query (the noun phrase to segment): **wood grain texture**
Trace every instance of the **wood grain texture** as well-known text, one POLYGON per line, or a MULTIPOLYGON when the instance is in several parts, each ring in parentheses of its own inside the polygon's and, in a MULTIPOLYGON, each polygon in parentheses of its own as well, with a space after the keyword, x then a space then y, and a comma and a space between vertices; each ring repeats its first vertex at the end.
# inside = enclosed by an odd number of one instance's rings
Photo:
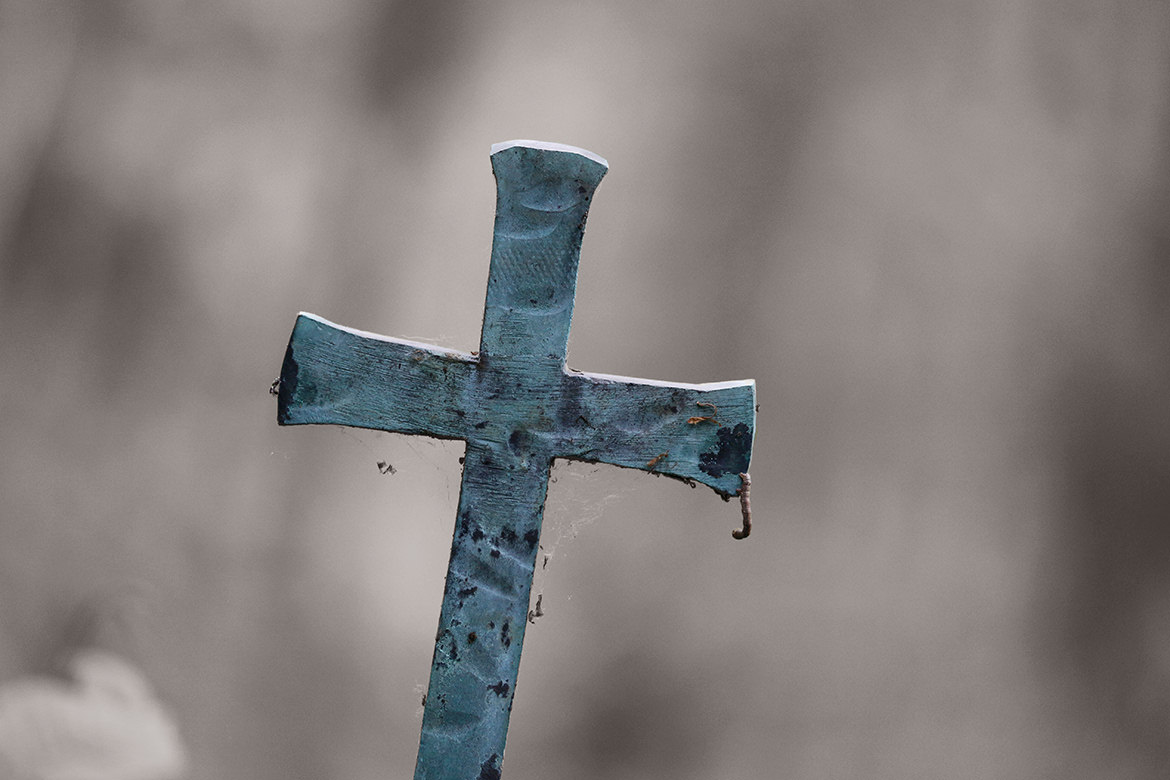
POLYGON ((595 156, 568 148, 518 143, 502 146, 491 158, 497 182, 497 211, 480 351, 473 355, 353 330, 304 312, 298 317, 286 352, 278 392, 279 424, 336 424, 467 441, 458 512, 422 728, 416 780, 499 779, 522 645, 552 459, 569 458, 635 468, 707 485, 725 497, 735 494, 750 463, 755 417, 754 380, 709 384, 677 384, 573 371, 564 366, 580 249, 589 203, 607 167, 595 156))

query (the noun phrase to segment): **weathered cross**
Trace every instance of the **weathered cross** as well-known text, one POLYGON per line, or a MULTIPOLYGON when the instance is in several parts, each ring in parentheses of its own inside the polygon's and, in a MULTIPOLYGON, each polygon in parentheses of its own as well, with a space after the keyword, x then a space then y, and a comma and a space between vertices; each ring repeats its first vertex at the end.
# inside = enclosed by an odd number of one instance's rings
POLYGON ((497 182, 497 208, 480 350, 469 354, 352 330, 303 313, 298 317, 285 355, 278 388, 278 422, 284 425, 322 422, 466 441, 458 511, 422 726, 415 780, 491 780, 499 778, 521 653, 550 469, 555 457, 614 464, 708 485, 726 498, 741 492, 750 459, 755 417, 755 381, 702 384, 675 384, 574 371, 565 365, 581 241, 592 194, 607 170, 606 160, 584 150, 548 143, 517 141, 493 146, 491 161, 497 182))

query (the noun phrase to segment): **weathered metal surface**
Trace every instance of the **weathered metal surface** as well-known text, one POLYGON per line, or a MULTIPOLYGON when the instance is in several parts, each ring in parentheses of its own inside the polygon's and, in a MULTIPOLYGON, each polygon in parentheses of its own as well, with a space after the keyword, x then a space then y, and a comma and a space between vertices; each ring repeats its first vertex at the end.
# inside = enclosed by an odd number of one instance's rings
POLYGON ((459 506, 421 734, 416 780, 491 780, 499 777, 521 653, 551 460, 569 458, 636 468, 710 486, 726 498, 736 494, 750 462, 755 416, 754 380, 708 384, 676 384, 573 371, 564 365, 574 299, 580 246, 591 197, 608 167, 603 159, 582 150, 534 141, 493 146, 492 163, 497 182, 497 212, 480 352, 462 353, 345 328, 310 314, 299 315, 286 353, 278 391, 278 421, 285 425, 323 422, 467 441, 459 506))

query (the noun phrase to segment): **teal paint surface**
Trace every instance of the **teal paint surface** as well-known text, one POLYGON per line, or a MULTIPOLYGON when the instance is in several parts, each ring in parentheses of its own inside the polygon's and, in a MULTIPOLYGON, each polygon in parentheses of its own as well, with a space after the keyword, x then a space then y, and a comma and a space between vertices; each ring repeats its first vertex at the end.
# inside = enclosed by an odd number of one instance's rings
POLYGON ((635 468, 706 485, 726 497, 736 494, 750 462, 755 420, 755 386, 752 380, 707 384, 679 384, 579 372, 564 366, 574 299, 580 247, 592 195, 607 169, 606 161, 582 150, 532 141, 493 146, 492 165, 497 183, 497 211, 480 351, 470 354, 353 330, 303 312, 297 319, 284 359, 278 393, 279 424, 337 424, 466 441, 461 492, 420 741, 415 780, 499 780, 518 671, 552 459, 567 458, 635 468))

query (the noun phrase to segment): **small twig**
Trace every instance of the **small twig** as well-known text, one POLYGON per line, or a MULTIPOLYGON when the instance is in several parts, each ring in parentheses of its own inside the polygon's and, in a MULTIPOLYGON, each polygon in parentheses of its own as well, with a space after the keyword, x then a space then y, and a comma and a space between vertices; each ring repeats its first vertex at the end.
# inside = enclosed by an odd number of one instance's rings
POLYGON ((545 614, 542 608, 542 600, 543 596, 542 594, 538 594, 534 609, 529 611, 527 616, 530 623, 535 623, 536 619, 543 616, 545 614))
POLYGON ((659 464, 670 455, 668 451, 659 454, 646 463, 647 471, 654 472, 659 464))
POLYGON ((741 488, 737 491, 740 501, 742 516, 742 529, 733 530, 732 535, 737 540, 746 538, 750 535, 752 526, 750 495, 751 478, 748 472, 739 473, 742 483, 741 488))
POLYGON ((693 425, 705 422, 709 422, 718 425, 717 415, 718 411, 717 406, 711 403, 705 402, 696 402, 696 406, 708 408, 712 409, 712 415, 708 416, 695 416, 688 418, 687 423, 693 425))

